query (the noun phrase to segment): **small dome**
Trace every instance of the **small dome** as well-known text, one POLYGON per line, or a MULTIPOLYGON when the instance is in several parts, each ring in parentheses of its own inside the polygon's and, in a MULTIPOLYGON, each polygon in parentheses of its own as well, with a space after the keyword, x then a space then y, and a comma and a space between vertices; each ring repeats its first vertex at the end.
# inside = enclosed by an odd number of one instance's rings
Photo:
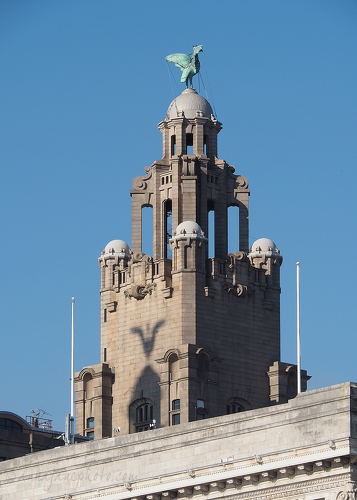
POLYGON ((201 228, 196 222, 190 221, 184 221, 178 225, 174 234, 174 238, 176 236, 184 235, 193 236, 191 235, 200 236, 204 236, 201 228))
POLYGON ((257 240, 252 244, 252 245, 249 253, 252 254, 256 255, 265 253, 264 254, 279 255, 280 253, 279 249, 278 249, 273 241, 267 238, 261 238, 257 240))
POLYGON ((171 120, 178 117, 182 111, 187 119, 194 118, 197 116, 196 112, 199 111, 198 115, 210 118, 213 113, 211 106, 208 101, 197 93, 195 89, 186 88, 179 97, 173 100, 168 109, 167 118, 171 120))
POLYGON ((127 243, 126 243, 122 240, 111 240, 106 246, 102 254, 103 255, 107 256, 111 255, 113 256, 118 255, 121 257, 129 257, 130 255, 130 249, 127 243))

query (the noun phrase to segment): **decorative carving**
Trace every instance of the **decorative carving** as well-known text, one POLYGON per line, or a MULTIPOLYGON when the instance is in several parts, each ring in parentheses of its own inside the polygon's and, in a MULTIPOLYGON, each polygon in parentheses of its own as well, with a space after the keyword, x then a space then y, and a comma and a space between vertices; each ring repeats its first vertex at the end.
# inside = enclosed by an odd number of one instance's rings
POLYGON ((233 295, 237 297, 243 297, 247 295, 248 295, 248 287, 245 285, 240 284, 236 284, 225 282, 222 286, 222 288, 233 295))
POLYGON ((230 269, 234 269, 234 265, 235 261, 245 261, 247 258, 247 254, 244 252, 239 251, 228 255, 229 267, 230 269))
POLYGON ((132 285, 130 290, 124 292, 125 297, 130 298, 134 298, 138 300, 142 300, 147 294, 151 295, 153 290, 157 287, 155 283, 150 283, 144 286, 136 285, 132 285))
POLYGON ((241 188, 248 189, 248 180, 245 176, 239 175, 238 175, 236 179, 236 182, 237 186, 241 188))
POLYGON ((347 492, 344 492, 340 491, 337 496, 336 499, 337 500, 354 500, 357 498, 356 494, 356 490, 351 490, 347 492))
POLYGON ((133 254, 132 258, 132 262, 134 263, 143 262, 141 261, 150 262, 152 261, 152 257, 144 253, 135 253, 137 254, 133 254))
POLYGON ((146 175, 144 176, 138 176, 133 179, 132 184, 132 188, 135 190, 146 190, 147 186, 147 182, 152 176, 152 167, 147 166, 146 168, 145 166, 146 175))

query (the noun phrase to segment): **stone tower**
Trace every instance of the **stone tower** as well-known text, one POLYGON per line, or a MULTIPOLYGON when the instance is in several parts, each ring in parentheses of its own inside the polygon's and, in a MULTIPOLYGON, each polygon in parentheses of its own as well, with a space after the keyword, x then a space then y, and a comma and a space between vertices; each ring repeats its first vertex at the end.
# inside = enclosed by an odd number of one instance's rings
MULTIPOLYGON (((248 180, 223 160, 218 159, 217 137, 222 125, 215 118, 209 102, 192 89, 187 88, 170 104, 166 117, 158 126, 162 134, 163 158, 146 168, 146 175, 134 178, 131 192, 132 204, 132 248, 120 239, 108 243, 99 259, 101 274, 101 363, 84 369, 76 375, 76 432, 95 438, 142 431, 261 407, 283 402, 296 395, 296 366, 280 362, 280 269, 282 258, 275 244, 266 238, 259 239, 249 249, 248 228, 248 180), (234 253, 228 254, 228 208, 233 206, 239 210, 239 246, 234 253), (142 253, 142 212, 147 207, 151 207, 153 226, 152 256, 142 253), (208 242, 214 247, 214 257, 208 258, 208 242), (214 213, 214 225, 209 223, 209 211, 214 213)), ((307 377, 304 371, 301 384, 305 390, 307 377)))

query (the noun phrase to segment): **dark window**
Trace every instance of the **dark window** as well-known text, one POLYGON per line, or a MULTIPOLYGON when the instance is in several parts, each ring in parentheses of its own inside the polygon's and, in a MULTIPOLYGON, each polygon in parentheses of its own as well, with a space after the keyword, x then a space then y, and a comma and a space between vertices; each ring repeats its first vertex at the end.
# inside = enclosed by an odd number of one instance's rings
POLYGON ((187 154, 193 154, 193 134, 191 133, 187 133, 186 136, 186 150, 187 154))
POLYGON ((141 405, 136 409, 136 432, 140 432, 145 431, 150 429, 150 425, 152 424, 153 420, 153 405, 151 405, 146 403, 141 405))
POLYGON ((230 403, 232 404, 227 404, 227 414, 233 414, 239 412, 244 411, 244 407, 241 405, 237 403, 230 403))
POLYGON ((177 414, 173 414, 172 417, 172 425, 176 425, 180 424, 180 415, 178 412, 177 414))
POLYGON ((87 432, 87 436, 90 440, 94 440, 94 431, 89 431, 91 432, 87 432))
POLYGON ((172 410, 179 410, 180 408, 180 399, 176 399, 172 401, 172 410))
POLYGON ((6 418, 0 418, 0 429, 8 430, 16 432, 23 432, 23 428, 21 425, 14 421, 10 419, 6 418))
POLYGON ((176 154, 176 135, 172 135, 171 138, 171 154, 172 156, 176 154))
POLYGON ((208 200, 207 204, 208 218, 208 250, 209 258, 213 258, 215 255, 215 212, 214 201, 212 200, 208 200))
POLYGON ((173 200, 169 199, 164 202, 164 229, 165 241, 164 254, 165 258, 171 259, 172 255, 171 254, 171 249, 169 241, 172 237, 172 201, 173 200))
POLYGON ((198 399, 196 405, 196 420, 200 420, 204 419, 206 414, 208 413, 206 407, 205 400, 201 399, 198 399))
POLYGON ((87 418, 87 428, 94 428, 94 417, 89 417, 91 418, 87 418))

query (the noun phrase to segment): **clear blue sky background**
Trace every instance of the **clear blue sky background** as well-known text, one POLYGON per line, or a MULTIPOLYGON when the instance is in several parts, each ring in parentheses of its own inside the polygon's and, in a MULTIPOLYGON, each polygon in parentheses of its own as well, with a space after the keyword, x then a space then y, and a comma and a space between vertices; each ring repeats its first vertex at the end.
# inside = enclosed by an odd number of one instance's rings
MULTIPOLYGON (((172 66, 173 82, 163 57, 174 52, 191 52, 193 43, 205 45, 200 58, 203 83, 223 129, 219 136, 219 155, 250 180, 250 225, 251 243, 260 236, 274 239, 284 258, 282 269, 282 361, 295 362, 295 262, 301 261, 301 306, 302 364, 312 376, 310 389, 357 379, 355 356, 356 347, 357 157, 357 1, 348 0, 203 1, 199 2, 82 0, 38 1, 0 0, 0 105, 1 293, 0 408, 26 416, 33 409, 42 408, 53 416, 54 427, 61 430, 70 407, 70 362, 71 296, 76 297, 76 370, 99 361, 99 271, 97 259, 108 241, 119 238, 131 243, 131 180, 161 155, 161 136, 157 128, 173 98, 183 90, 178 69, 172 66)), ((195 85, 205 96, 203 84, 196 78, 195 85)))

